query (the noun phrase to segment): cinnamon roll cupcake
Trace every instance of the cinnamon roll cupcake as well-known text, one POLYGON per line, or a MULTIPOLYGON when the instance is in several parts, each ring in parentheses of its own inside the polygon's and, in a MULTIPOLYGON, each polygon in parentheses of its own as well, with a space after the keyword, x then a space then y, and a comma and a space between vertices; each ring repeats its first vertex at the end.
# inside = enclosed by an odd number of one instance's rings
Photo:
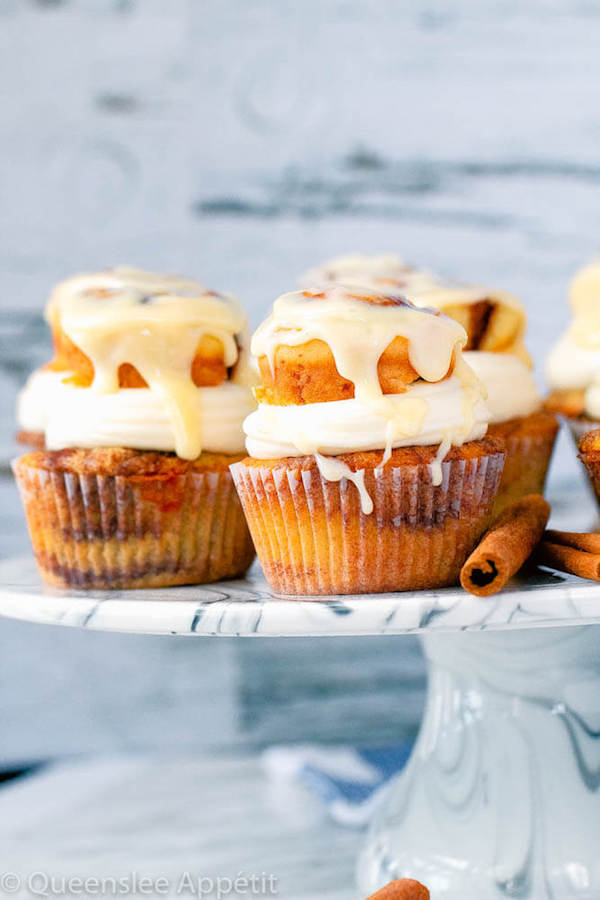
POLYGON ((525 347, 526 315, 521 301, 506 292, 475 285, 465 285, 444 280, 431 273, 411 267, 393 255, 370 256, 354 255, 335 259, 305 276, 303 282, 315 285, 337 280, 400 292, 418 306, 438 309, 463 326, 466 332, 465 359, 486 387, 490 417, 488 436, 504 440, 506 448, 505 469, 493 512, 496 516, 505 506, 530 493, 543 493, 547 474, 558 430, 558 423, 552 411, 545 409, 533 377, 531 359, 525 347))
POLYGON ((575 276, 570 286, 570 302, 573 318, 567 330, 552 349, 546 364, 546 375, 551 391, 546 401, 547 408, 563 417, 566 420, 576 445, 587 432, 600 428, 600 260, 583 267, 575 276))
POLYGON ((273 312, 253 336, 252 351, 258 359, 262 383, 256 392, 259 406, 244 422, 249 457, 230 467, 265 574, 277 593, 295 595, 326 595, 432 588, 456 583, 462 564, 488 524, 502 471, 504 452, 501 444, 485 437, 489 415, 480 383, 463 360, 461 349, 467 340, 463 327, 438 312, 418 309, 399 295, 333 284, 325 288, 285 294, 275 302, 273 312))
POLYGON ((31 377, 21 395, 19 409, 21 428, 43 449, 24 455, 13 463, 38 565, 44 580, 51 585, 101 589, 157 587, 211 581, 243 574, 253 558, 253 548, 228 467, 243 455, 242 420, 255 406, 250 386, 254 380, 247 351, 247 319, 236 298, 207 290, 193 281, 120 267, 96 274, 76 276, 56 286, 46 309, 55 347, 54 360, 31 377))

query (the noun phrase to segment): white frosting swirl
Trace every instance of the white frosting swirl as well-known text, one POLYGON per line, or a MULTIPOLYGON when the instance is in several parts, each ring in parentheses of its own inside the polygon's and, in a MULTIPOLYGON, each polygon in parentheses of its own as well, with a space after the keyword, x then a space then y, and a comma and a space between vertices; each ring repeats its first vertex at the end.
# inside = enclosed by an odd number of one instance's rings
MULTIPOLYGON (((386 447, 389 437, 389 420, 358 399, 283 406, 262 403, 244 422, 244 430, 247 436, 246 445, 249 455, 256 458, 265 459, 314 454, 336 455, 352 452, 382 449, 386 447)), ((426 446, 441 444, 450 430, 464 429, 465 388, 460 378, 454 375, 444 381, 434 384, 420 381, 404 394, 388 395, 389 410, 394 413, 398 429, 391 442, 391 448, 419 445, 426 446), (420 402, 418 416, 414 415, 415 403, 420 402)), ((463 431, 463 440, 477 440, 485 435, 489 414, 485 401, 480 397, 475 406, 473 421, 467 431, 463 431)))
MULTIPOLYGON (((139 450, 176 451, 176 435, 167 406, 157 394, 148 388, 123 388, 108 394, 63 383, 69 373, 38 370, 31 375, 18 398, 18 421, 23 430, 44 433, 48 450, 56 450, 74 446, 86 448, 122 446, 139 450)), ((243 419, 256 407, 250 392, 245 386, 226 381, 219 386, 195 388, 196 417, 202 424, 202 446, 205 451, 232 454, 244 452, 243 419)))
POLYGON ((543 404, 531 370, 516 355, 477 351, 468 351, 463 353, 463 357, 485 387, 487 393, 486 402, 489 411, 491 423, 502 423, 514 418, 525 417, 539 411, 543 404))
POLYGON ((60 372, 44 369, 37 369, 30 375, 17 397, 17 419, 20 429, 30 432, 45 434, 49 420, 54 411, 58 409, 64 386, 63 382, 73 374, 65 371, 60 372))

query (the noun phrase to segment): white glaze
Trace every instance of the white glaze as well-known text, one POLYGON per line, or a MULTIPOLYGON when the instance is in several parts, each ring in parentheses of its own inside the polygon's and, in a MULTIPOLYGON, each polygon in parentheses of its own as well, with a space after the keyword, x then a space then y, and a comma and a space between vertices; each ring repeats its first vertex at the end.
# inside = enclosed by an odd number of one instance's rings
POLYGON ((255 357, 267 356, 272 366, 278 345, 297 346, 315 339, 326 342, 332 351, 339 374, 354 384, 357 398, 371 403, 382 396, 377 370, 380 356, 397 335, 406 338, 409 344, 409 361, 420 377, 431 382, 440 381, 449 370, 455 351, 460 349, 466 341, 464 329, 452 320, 426 310, 417 310, 409 304, 387 305, 366 302, 362 298, 375 294, 384 299, 387 295, 380 291, 365 292, 355 287, 336 284, 324 289, 322 296, 319 292, 298 291, 285 294, 275 301, 272 313, 258 329, 252 338, 251 349, 255 357))
POLYGON ((359 494, 362 512, 367 515, 373 512, 374 504, 367 490, 364 482, 365 474, 365 470, 361 469, 354 471, 344 462, 334 457, 324 456, 317 452, 314 455, 321 475, 327 480, 334 482, 342 481, 344 479, 354 484, 359 494))
POLYGON ((496 308, 490 320, 482 341, 482 350, 496 350, 496 336, 503 352, 513 353, 530 365, 530 358, 522 343, 526 327, 526 316, 524 307, 519 299, 505 291, 477 284, 467 284, 443 278, 434 273, 410 266, 393 254, 372 255, 352 254, 333 259, 321 266, 311 270, 302 278, 302 283, 312 287, 333 282, 342 282, 355 286, 395 292, 402 295, 421 308, 431 308, 443 310, 467 306, 486 300, 494 301, 496 308), (511 340, 507 345, 505 339, 506 317, 509 312, 511 316, 511 340))
MULTIPOLYGON (((191 367, 200 339, 208 334, 221 342, 226 367, 237 365, 232 380, 238 383, 250 385, 249 364, 239 348, 244 347, 247 330, 247 320, 239 302, 231 295, 218 295, 189 280, 121 267, 107 272, 77 276, 58 285, 51 296, 46 312, 51 325, 57 325, 91 361, 94 368, 94 380, 91 390, 100 395, 119 392, 118 369, 125 362, 135 367, 167 412, 174 437, 175 452, 182 458, 196 458, 203 449, 203 430, 198 401, 198 390, 191 378, 191 367)), ((89 433, 69 427, 69 442, 76 436, 79 446, 90 446, 89 433)), ((54 426, 53 441, 64 445, 66 438, 54 426)))

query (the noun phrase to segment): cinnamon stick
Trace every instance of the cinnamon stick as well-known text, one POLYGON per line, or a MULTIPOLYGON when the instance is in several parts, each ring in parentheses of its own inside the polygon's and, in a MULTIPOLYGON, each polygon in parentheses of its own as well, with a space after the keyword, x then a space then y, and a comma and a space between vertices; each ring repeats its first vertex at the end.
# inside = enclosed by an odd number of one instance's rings
POLYGON ((596 533, 577 533, 552 530, 546 530, 542 540, 552 543, 574 548, 574 549, 600 555, 600 534, 596 533))
POLYGON ((541 539, 550 514, 550 506, 541 495, 531 494, 510 505, 500 515, 463 566, 460 577, 461 586, 472 594, 482 597, 489 596, 501 590, 507 582, 522 566, 531 555, 541 539))
POLYGON ((574 574, 589 580, 600 581, 600 555, 544 540, 539 546, 536 552, 535 561, 539 564, 570 574, 574 574))
POLYGON ((430 900, 430 894, 428 889, 418 881, 411 879, 399 879, 393 881, 375 893, 370 896, 367 900, 430 900))

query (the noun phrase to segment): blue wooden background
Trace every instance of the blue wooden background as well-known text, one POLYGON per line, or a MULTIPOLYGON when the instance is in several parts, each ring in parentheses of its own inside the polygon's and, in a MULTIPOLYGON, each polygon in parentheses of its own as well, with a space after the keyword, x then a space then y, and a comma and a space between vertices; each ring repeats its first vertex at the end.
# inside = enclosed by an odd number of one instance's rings
MULTIPOLYGON (((600 6, 580 0, 500 0, 496 3, 374 0, 252 0, 0 0, 0 467, 0 556, 26 550, 26 536, 6 465, 12 453, 14 395, 29 370, 48 357, 48 343, 40 312, 51 284, 74 271, 122 262, 193 274, 209 285, 238 292, 256 325, 278 293, 292 285, 305 268, 341 251, 391 251, 460 278, 483 280, 518 293, 530 308, 530 346, 538 363, 567 318, 566 287, 574 268, 600 251, 600 53, 600 6)), ((423 669, 418 649, 412 640, 210 642, 86 634, 0 621, 0 765, 69 752, 138 748, 257 745, 274 740, 321 738, 379 743, 415 729, 422 697, 423 669)), ((552 474, 555 481, 575 474, 575 460, 564 443, 552 474)))

